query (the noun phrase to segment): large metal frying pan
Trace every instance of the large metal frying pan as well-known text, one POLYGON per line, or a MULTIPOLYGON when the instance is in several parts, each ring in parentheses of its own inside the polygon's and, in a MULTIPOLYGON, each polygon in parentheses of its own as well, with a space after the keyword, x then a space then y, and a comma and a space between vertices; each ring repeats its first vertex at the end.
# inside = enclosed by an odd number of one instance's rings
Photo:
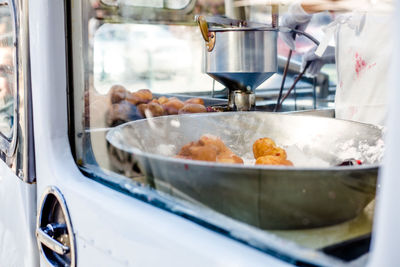
POLYGON ((371 125, 329 118, 258 112, 237 112, 230 113, 196 114, 160 117, 126 123, 115 128, 108 132, 107 139, 110 144, 137 160, 142 171, 160 190, 200 203, 232 217, 264 229, 297 229, 332 225, 356 217, 374 197, 379 162, 383 152, 382 133, 379 128, 371 125), (295 167, 224 164, 178 159, 174 157, 183 145, 196 140, 203 134, 212 134, 218 136, 237 154, 246 159, 252 158, 252 145, 258 138, 269 137, 275 140, 277 144, 287 149, 289 159, 295 163, 295 167), (360 166, 335 167, 335 165, 349 157, 361 160, 364 164, 360 166), (289 149, 294 147, 300 152, 293 159, 289 149))

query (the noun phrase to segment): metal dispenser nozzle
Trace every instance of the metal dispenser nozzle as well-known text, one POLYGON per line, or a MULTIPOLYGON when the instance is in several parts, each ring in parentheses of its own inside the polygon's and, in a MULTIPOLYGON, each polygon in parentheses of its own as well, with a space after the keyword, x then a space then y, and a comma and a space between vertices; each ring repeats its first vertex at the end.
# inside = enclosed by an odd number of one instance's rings
POLYGON ((197 17, 200 28, 207 45, 205 60, 205 72, 219 82, 226 86, 229 91, 228 100, 228 104, 230 108, 238 110, 250 110, 255 108, 255 89, 262 83, 277 71, 277 36, 278 32, 276 8, 273 8, 273 25, 250 24, 245 21, 216 17, 211 17, 208 21, 202 16, 197 17), (219 27, 209 28, 207 22, 219 25, 219 27))

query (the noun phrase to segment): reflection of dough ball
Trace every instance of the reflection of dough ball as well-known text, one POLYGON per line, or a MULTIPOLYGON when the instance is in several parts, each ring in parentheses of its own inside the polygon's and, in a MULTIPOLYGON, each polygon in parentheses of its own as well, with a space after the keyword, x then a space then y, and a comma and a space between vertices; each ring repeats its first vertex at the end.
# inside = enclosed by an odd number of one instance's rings
POLYGON ((143 117, 151 118, 152 117, 156 117, 164 115, 164 111, 163 107, 159 104, 157 103, 151 102, 148 104, 140 104, 138 107, 138 109, 140 113, 143 117))
POLYGON ((268 138, 261 138, 257 140, 256 140, 254 144, 253 145, 253 150, 254 158, 256 159, 261 156, 269 155, 273 155, 271 154, 269 154, 276 146, 275 142, 272 139, 268 138))
POLYGON ((179 110, 184 106, 184 103, 178 99, 172 99, 172 98, 167 102, 163 105, 163 106, 167 113, 170 115, 178 114, 179 110))
POLYGON ((126 100, 135 105, 146 103, 150 102, 152 99, 152 94, 150 90, 146 89, 142 89, 138 91, 131 93, 127 95, 126 100))
POLYGON ((177 156, 180 157, 181 157, 185 158, 190 157, 190 147, 198 145, 197 144, 197 142, 191 142, 183 146, 177 156))
POLYGON ((164 104, 170 100, 166 97, 165 96, 161 96, 158 100, 158 101, 160 104, 164 104))
POLYGON ((144 101, 147 101, 148 102, 152 100, 153 96, 150 90, 148 89, 142 89, 140 90, 139 90, 135 93, 138 97, 144 101))
POLYGON ((217 153, 219 153, 229 151, 231 152, 227 146, 226 148, 226 146, 221 139, 217 137, 212 135, 207 134, 201 136, 199 142, 200 145, 209 146, 215 146, 217 149, 217 153))
POLYGON ((160 104, 156 103, 149 103, 148 106, 148 108, 153 117, 161 116, 164 115, 164 110, 162 106, 160 104))
POLYGON ((139 105, 141 103, 140 100, 136 94, 132 93, 128 93, 126 97, 126 100, 132 104, 135 105, 139 105))
POLYGON ((137 107, 128 102, 124 100, 119 103, 115 104, 112 104, 109 108, 106 114, 106 122, 107 126, 112 127, 116 126, 125 122, 130 121, 141 119, 144 117, 140 115, 140 112, 138 112, 137 107))
POLYGON ((129 93, 125 88, 124 86, 120 85, 113 85, 110 90, 109 95, 110 93, 110 99, 112 104, 118 103, 125 99, 129 93))
POLYGON ((180 114, 195 113, 202 113, 207 112, 207 111, 204 105, 198 104, 193 104, 190 103, 186 104, 180 109, 178 113, 180 114))
POLYGON ((204 106, 204 100, 200 98, 191 98, 187 100, 186 99, 185 104, 199 104, 204 106))
POLYGON ((137 106, 137 108, 142 117, 145 117, 145 110, 147 109, 148 105, 149 104, 141 104, 137 106))
POLYGON ((289 166, 293 166, 293 163, 290 161, 286 159, 283 159, 282 157, 270 155, 266 155, 268 156, 264 156, 257 158, 255 165, 280 165, 289 166))
POLYGON ((222 163, 234 163, 243 164, 244 162, 241 158, 236 155, 232 153, 222 153, 217 156, 216 161, 222 163))
POLYGON ((216 150, 212 147, 206 146, 193 146, 189 148, 190 154, 193 159, 205 161, 216 161, 217 154, 216 150))
POLYGON ((209 135, 202 135, 200 140, 195 142, 191 142, 182 147, 180 151, 176 157, 178 158, 187 159, 208 161, 224 163, 238 163, 243 164, 243 160, 232 152, 229 148, 225 146, 221 139, 215 136, 209 135))

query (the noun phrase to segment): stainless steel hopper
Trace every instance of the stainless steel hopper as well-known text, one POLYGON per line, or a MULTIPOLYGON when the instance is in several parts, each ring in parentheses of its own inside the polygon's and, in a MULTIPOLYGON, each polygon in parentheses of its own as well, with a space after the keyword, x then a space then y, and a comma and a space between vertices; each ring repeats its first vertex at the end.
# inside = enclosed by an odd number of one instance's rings
MULTIPOLYGON (((267 79, 277 72, 278 67, 277 62, 277 41, 278 27, 253 26, 251 27, 245 26, 247 22, 225 19, 221 20, 220 24, 224 23, 230 25, 229 27, 223 27, 209 28, 206 19, 200 15, 197 19, 203 36, 207 44, 204 71, 216 80, 226 86, 229 90, 229 106, 234 109, 239 110, 251 110, 255 105, 255 97, 254 93, 256 88, 267 79)), ((214 18, 212 22, 219 22, 219 20, 214 18)))

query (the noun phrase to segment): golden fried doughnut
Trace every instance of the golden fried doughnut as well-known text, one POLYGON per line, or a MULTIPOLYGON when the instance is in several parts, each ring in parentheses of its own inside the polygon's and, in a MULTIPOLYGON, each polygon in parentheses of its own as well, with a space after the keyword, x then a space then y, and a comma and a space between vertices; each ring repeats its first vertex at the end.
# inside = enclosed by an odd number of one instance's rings
POLYGON ((268 138, 261 138, 257 140, 256 140, 253 145, 253 150, 254 158, 256 159, 261 156, 270 155, 274 154, 273 153, 273 151, 276 147, 276 145, 275 143, 272 139, 268 138))
POLYGON ((184 103, 178 99, 174 99, 170 98, 170 100, 164 104, 163 105, 164 109, 166 110, 167 114, 171 115, 178 114, 179 110, 184 106, 184 103))
MULTIPOLYGON (((279 147, 275 147, 269 151, 268 155, 271 155, 280 157, 284 159, 288 158, 287 157, 286 151, 283 149, 279 147)), ((263 156, 265 156, 264 154, 263 156)))
POLYGON ((120 85, 113 85, 110 89, 109 93, 111 102, 113 104, 119 103, 120 102, 126 98, 127 94, 129 94, 129 93, 124 86, 120 85))
POLYGON ((192 98, 188 99, 183 103, 188 104, 199 104, 204 106, 204 100, 200 98, 192 98))
POLYGON ((179 110, 178 114, 198 113, 203 113, 207 112, 207 110, 204 105, 199 104, 195 104, 187 103, 179 110))
POLYGON ((286 159, 283 159, 282 157, 270 155, 268 155, 266 156, 258 157, 255 163, 257 165, 280 165, 289 166, 293 166, 293 163, 290 161, 286 159))

